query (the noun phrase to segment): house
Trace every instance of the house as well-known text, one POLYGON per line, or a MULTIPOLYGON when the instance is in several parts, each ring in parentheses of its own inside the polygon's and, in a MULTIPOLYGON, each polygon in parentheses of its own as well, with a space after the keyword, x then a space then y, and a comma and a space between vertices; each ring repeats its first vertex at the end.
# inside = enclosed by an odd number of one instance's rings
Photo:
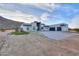
POLYGON ((23 23, 20 27, 20 31, 26 31, 24 32, 31 31, 68 31, 68 24, 63 24, 65 23, 60 24, 50 25, 46 25, 40 22, 35 21, 29 24, 27 23, 23 23))

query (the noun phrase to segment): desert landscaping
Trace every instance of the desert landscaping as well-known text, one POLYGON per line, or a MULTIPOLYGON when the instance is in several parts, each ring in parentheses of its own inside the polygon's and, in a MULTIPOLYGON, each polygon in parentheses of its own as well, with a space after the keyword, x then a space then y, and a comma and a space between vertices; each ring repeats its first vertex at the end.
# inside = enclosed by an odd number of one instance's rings
POLYGON ((64 39, 57 40, 55 39, 51 39, 47 37, 43 34, 39 32, 30 32, 29 34, 19 35, 14 35, 8 34, 11 32, 0 32, 0 55, 3 56, 79 56, 79 35, 78 34, 76 35, 71 36, 67 37, 64 39))

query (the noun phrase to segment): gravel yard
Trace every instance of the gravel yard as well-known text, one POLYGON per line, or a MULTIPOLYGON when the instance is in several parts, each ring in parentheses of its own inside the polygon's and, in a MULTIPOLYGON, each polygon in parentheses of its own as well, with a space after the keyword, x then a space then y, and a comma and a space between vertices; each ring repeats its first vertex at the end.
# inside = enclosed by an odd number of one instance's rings
POLYGON ((71 55, 77 56, 78 55, 79 57, 79 35, 76 35, 65 38, 67 40, 50 40, 46 37, 43 35, 37 32, 33 32, 27 35, 8 35, 7 32, 0 32, 0 55, 5 56, 64 56, 62 55, 67 56, 73 56, 71 55), (5 43, 2 43, 3 42, 5 43))

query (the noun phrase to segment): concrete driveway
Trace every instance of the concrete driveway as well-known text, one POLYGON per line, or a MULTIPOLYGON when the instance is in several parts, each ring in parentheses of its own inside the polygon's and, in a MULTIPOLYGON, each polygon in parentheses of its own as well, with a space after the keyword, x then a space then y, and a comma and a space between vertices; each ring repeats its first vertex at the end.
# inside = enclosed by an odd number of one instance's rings
POLYGON ((65 39, 72 36, 79 35, 79 34, 75 33, 66 32, 56 31, 45 31, 41 32, 43 35, 51 39, 60 40, 65 39))

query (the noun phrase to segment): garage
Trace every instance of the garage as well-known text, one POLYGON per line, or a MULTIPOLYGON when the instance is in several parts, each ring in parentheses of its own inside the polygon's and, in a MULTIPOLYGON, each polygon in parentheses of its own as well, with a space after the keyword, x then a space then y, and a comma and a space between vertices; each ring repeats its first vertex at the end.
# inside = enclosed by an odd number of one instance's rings
POLYGON ((55 31, 55 27, 52 27, 48 30, 52 31, 55 31))
POLYGON ((57 31, 62 31, 62 28, 61 27, 57 27, 57 31))

